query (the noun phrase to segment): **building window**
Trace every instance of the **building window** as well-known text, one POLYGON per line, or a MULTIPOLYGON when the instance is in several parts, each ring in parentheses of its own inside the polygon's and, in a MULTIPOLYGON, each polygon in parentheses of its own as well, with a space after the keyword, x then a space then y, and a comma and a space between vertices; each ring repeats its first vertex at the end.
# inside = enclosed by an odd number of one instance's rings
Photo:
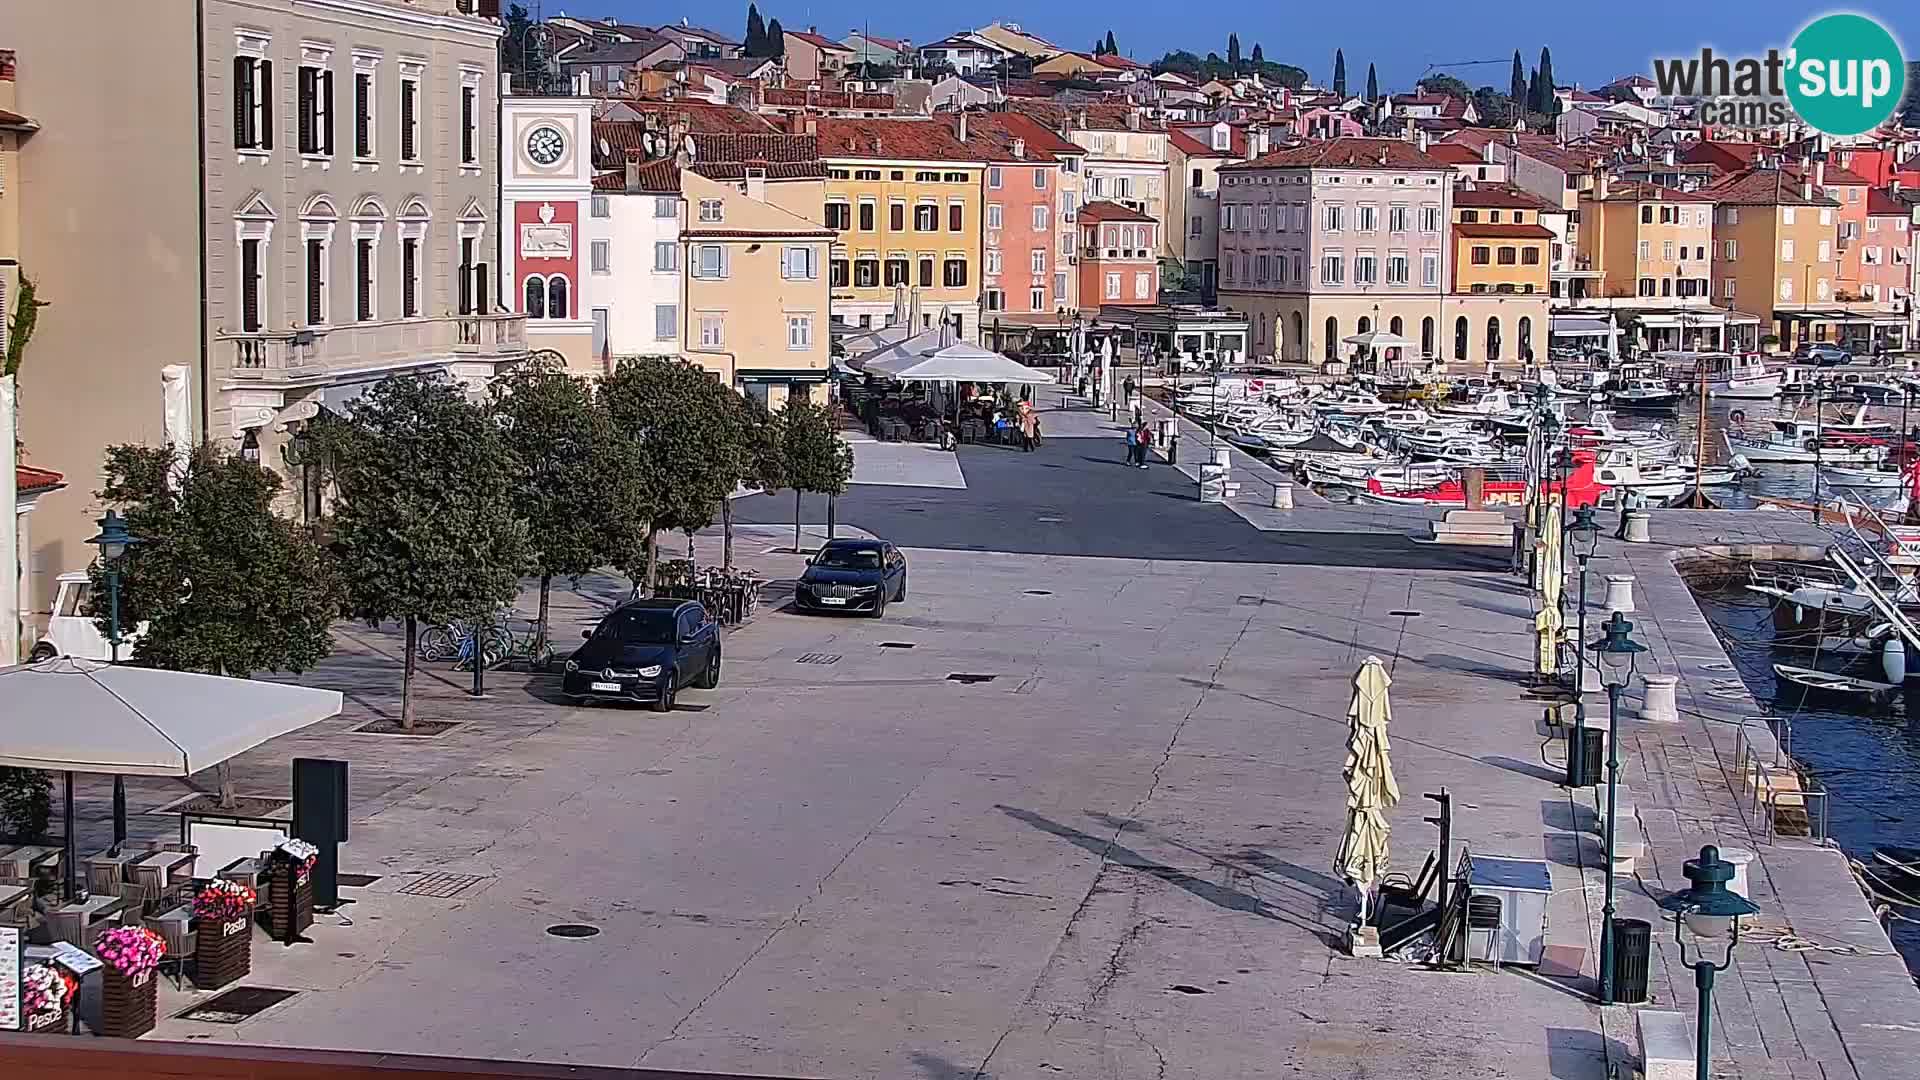
POLYGON ((1005 309, 1004 293, 1000 289, 990 288, 983 291, 983 308, 989 312, 998 312, 1005 309))
POLYGON ((1638 244, 1637 252, 1638 258, 1641 262, 1648 262, 1651 258, 1651 242, 1646 240, 1640 240, 1638 244))
POLYGON ((957 288, 966 286, 968 282, 967 264, 964 258, 949 257, 943 263, 943 282, 946 287, 957 288))
POLYGON ((1374 253, 1370 251, 1356 252, 1354 283, 1358 285, 1369 286, 1377 283, 1377 259, 1374 253))
POLYGON ((1654 223, 1654 214, 1655 208, 1651 205, 1643 205, 1641 208, 1641 224, 1650 224, 1654 223))
POLYGON ((323 238, 307 238, 306 246, 306 324, 310 326, 326 326, 328 313, 327 292, 328 276, 326 264, 329 243, 323 238))
POLYGON ((987 171, 987 187, 991 189, 998 189, 1002 187, 1002 172, 1000 167, 996 166, 990 166, 987 171))
POLYGON ((1033 248, 1030 253, 1030 272, 1036 275, 1045 274, 1047 253, 1044 248, 1033 248))
POLYGON ((1047 180, 1047 170, 1043 168, 1034 168, 1032 171, 1033 187, 1037 190, 1044 190, 1048 187, 1047 180))
POLYGON ((420 104, 419 83, 417 79, 403 78, 400 82, 399 102, 400 148, 401 161, 417 163, 420 159, 419 118, 420 104))
POLYGON ((660 304, 655 306, 655 340, 660 341, 669 341, 676 340, 678 336, 678 327, 677 304, 660 304))
POLYGON ((610 272, 609 263, 610 240, 593 240, 590 244, 590 271, 597 274, 605 274, 610 272))
POLYGON ((787 316, 788 336, 788 350, 793 351, 805 351, 812 349, 813 339, 812 315, 808 314, 787 316))
POLYGON ((678 272, 678 243, 671 241, 656 241, 654 245, 654 271, 659 272, 678 272))
POLYGON ((1796 218, 1796 212, 1794 207, 1790 206, 1781 207, 1780 216, 1782 224, 1790 225, 1795 224, 1796 218))
POLYGON ((939 227, 938 220, 938 208, 936 204, 930 203, 921 203, 915 206, 914 217, 914 231, 925 232, 937 231, 939 227))
POLYGON ((870 200, 862 200, 859 205, 859 230, 864 231, 874 231, 876 227, 876 204, 870 200))
POLYGON ((1470 260, 1473 265, 1480 266, 1489 265, 1491 260, 1491 248, 1477 245, 1471 248, 1470 260))
POLYGON ((302 154, 329 155, 333 152, 332 123, 333 84, 331 70, 303 64, 298 71, 298 107, 299 149, 302 154))
POLYGON ((1784 238, 1781 242, 1781 261, 1792 261, 1794 257, 1794 243, 1792 238, 1784 238))
POLYGON ((1830 241, 1823 240, 1819 242, 1817 250, 1817 261, 1825 263, 1831 259, 1831 246, 1830 241))
POLYGON ((889 230, 897 232, 905 230, 905 202, 896 200, 889 203, 889 230))
POLYGON ((702 348, 711 349, 721 347, 725 345, 724 316, 717 314, 702 314, 699 321, 700 331, 699 343, 702 348))
POLYGON ((1329 251, 1323 253, 1320 271, 1322 284, 1338 285, 1343 283, 1344 279, 1343 253, 1336 251, 1329 251))
POLYGON ((234 58, 234 100, 235 118, 234 141, 237 149, 271 150, 273 145, 273 114, 274 86, 271 60, 260 57, 241 55, 234 58))
POLYGON ((355 245, 356 318, 359 321, 371 321, 375 316, 375 279, 374 240, 367 238, 356 238, 355 245))
POLYGON ((1361 231, 1376 231, 1378 227, 1377 207, 1372 204, 1359 204, 1358 209, 1358 217, 1357 228, 1361 231))
POLYGON ((1723 297, 1730 300, 1736 296, 1735 279, 1727 278, 1723 280, 1723 297))
POLYGON ((883 284, 888 287, 903 286, 909 283, 910 270, 909 261, 905 255, 890 256, 883 264, 883 284))
POLYGON ((590 199, 590 216, 594 218, 610 218, 609 200, 607 196, 601 195, 592 195, 590 199))
POLYGON ((878 259, 873 257, 864 257, 853 261, 854 286, 864 288, 877 287, 880 282, 880 264, 878 259))
POLYGON ((1422 285, 1426 287, 1433 287, 1438 285, 1440 260, 1439 253, 1435 251, 1427 251, 1422 253, 1422 285))
POLYGON ((402 314, 404 318, 412 318, 420 315, 421 265, 419 255, 420 237, 404 237, 401 241, 402 271, 402 314))
POLYGON ((479 136, 478 86, 462 86, 461 91, 462 125, 461 144, 461 163, 470 165, 477 164, 479 136))
POLYGON ((1523 265, 1538 265, 1541 260, 1541 255, 1540 250, 1536 247, 1529 247, 1521 250, 1521 260, 1523 265))
POLYGON ((1408 207, 1395 205, 1389 208, 1389 232, 1402 233, 1408 231, 1409 217, 1408 207))
POLYGON ((721 200, 715 199, 701 199, 698 205, 698 221, 702 223, 722 223, 724 215, 723 204, 721 200))
POLYGON ((1002 271, 1001 251, 997 248, 988 248, 984 253, 984 260, 983 273, 990 275, 999 275, 1002 271))
POLYGON ((783 252, 782 269, 783 278, 790 280, 817 280, 819 251, 812 246, 799 245, 786 247, 783 252))
POLYGON ((1404 285, 1408 283, 1409 277, 1409 263, 1407 255, 1403 252, 1391 252, 1387 258, 1386 271, 1386 283, 1390 285, 1404 285))
POLYGON ((1664 241, 1662 248, 1662 257, 1663 261, 1670 262, 1674 261, 1675 244, 1671 241, 1664 241))
POLYGON ((1151 274, 1144 272, 1137 272, 1134 277, 1134 298, 1139 299, 1148 299, 1151 295, 1151 274))
POLYGON ((354 115, 355 131, 355 155, 360 158, 371 158, 374 154, 372 123, 373 114, 372 85, 373 75, 369 72, 356 72, 354 77, 355 95, 354 115))
POLYGON ((1049 226, 1049 207, 1041 203, 1032 207, 1032 229, 1036 231, 1046 231, 1049 226))
POLYGON ((244 333, 257 333, 262 329, 263 321, 260 308, 261 294, 261 240, 250 238, 241 240, 240 247, 241 300, 241 328, 244 333))
POLYGON ((839 231, 845 231, 851 228, 851 208, 849 204, 843 201, 830 201, 825 204, 825 223, 827 228, 839 231))
POLYGON ((1479 219, 1479 214, 1477 210, 1461 210, 1459 217, 1460 223, 1477 223, 1479 219))
POLYGON ((958 232, 963 231, 963 221, 964 211, 963 204, 956 202, 948 204, 948 231, 958 232))
POLYGON ((1030 298, 1029 311, 1036 312, 1042 312, 1046 310, 1046 291, 1043 287, 1035 286, 1030 289, 1030 298))
POLYGON ((831 288, 845 288, 851 285, 851 262, 846 259, 832 259, 829 264, 829 283, 831 288))
POLYGON ((1651 297, 1657 294, 1654 279, 1650 278, 1640 278, 1638 281, 1638 295, 1644 297, 1651 297))
POLYGON ((545 279, 539 275, 529 275, 526 279, 524 287, 525 312, 529 319, 541 319, 545 318, 546 290, 545 279))
POLYGON ((1342 229, 1342 207, 1338 204, 1328 204, 1323 211, 1323 230, 1329 232, 1336 232, 1342 229))
POLYGON ((935 261, 931 255, 924 255, 918 260, 917 273, 917 285, 922 288, 929 288, 933 286, 935 261))
POLYGON ((671 196, 656 196, 653 215, 655 219, 665 219, 678 217, 678 199, 671 196))
POLYGON ((694 269, 693 277, 705 279, 723 279, 727 277, 727 251, 722 245, 701 245, 697 247, 697 259, 694 269))
POLYGON ((1105 275, 1105 299, 1116 300, 1121 298, 1121 274, 1116 272, 1110 272, 1105 275))
POLYGON ((546 285, 547 289, 547 317, 551 319, 567 319, 571 317, 569 304, 568 281, 564 275, 556 274, 548 278, 546 285))
POLYGON ((1515 265, 1517 261, 1517 248, 1510 246, 1502 246, 1498 248, 1496 260, 1498 265, 1507 266, 1515 265))

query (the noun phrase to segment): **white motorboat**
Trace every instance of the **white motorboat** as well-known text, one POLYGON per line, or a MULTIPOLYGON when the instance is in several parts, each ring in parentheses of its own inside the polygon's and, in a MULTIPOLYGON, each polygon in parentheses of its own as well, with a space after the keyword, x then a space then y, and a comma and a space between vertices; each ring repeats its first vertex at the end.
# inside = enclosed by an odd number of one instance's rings
POLYGON ((1464 402, 1451 402, 1437 406, 1436 413, 1440 416, 1462 416, 1476 418, 1484 418, 1510 415, 1524 411, 1515 402, 1512 395, 1504 387, 1490 390, 1475 400, 1464 402))
POLYGON ((1832 440, 1826 437, 1818 426, 1810 422, 1790 419, 1770 421, 1770 429, 1762 438, 1728 429, 1722 433, 1730 454, 1741 456, 1751 461, 1852 466, 1876 464, 1886 456, 1886 447, 1853 439, 1832 440))
POLYGON ((1692 372, 1695 382, 1704 368, 1706 392, 1712 397, 1743 400, 1769 400, 1780 395, 1783 378, 1780 372, 1769 370, 1758 354, 1737 354, 1717 352, 1664 351, 1655 354, 1655 359, 1665 366, 1692 372))
POLYGON ((1670 412, 1675 409, 1683 397, 1682 392, 1663 380, 1651 379, 1633 379, 1610 393, 1609 400, 1614 408, 1624 410, 1670 412))
POLYGON ((1332 395, 1318 399, 1313 402, 1314 409, 1323 415, 1334 414, 1353 416, 1371 416, 1384 413, 1392 407, 1371 392, 1357 388, 1346 388, 1332 395))
POLYGON ((1904 389, 1885 379, 1879 371, 1850 371, 1842 370, 1829 374, 1828 379, 1829 389, 1844 394, 1852 394, 1867 402, 1877 403, 1899 398, 1904 389))
POLYGON ((1615 447, 1601 451, 1596 461, 1595 479, 1601 484, 1618 491, 1633 491, 1652 503, 1663 505, 1681 496, 1692 488, 1692 477, 1671 462, 1644 459, 1638 451, 1629 447, 1615 447))
POLYGON ((1836 487, 1875 489, 1890 489, 1900 487, 1905 480, 1902 470, 1885 465, 1873 467, 1829 466, 1823 464, 1819 470, 1821 477, 1830 485, 1836 487))
POLYGON ((1377 453, 1363 444, 1344 442, 1325 432, 1316 432, 1298 441, 1272 448, 1270 452, 1273 462, 1289 466, 1300 466, 1308 463, 1339 464, 1378 463, 1377 453))

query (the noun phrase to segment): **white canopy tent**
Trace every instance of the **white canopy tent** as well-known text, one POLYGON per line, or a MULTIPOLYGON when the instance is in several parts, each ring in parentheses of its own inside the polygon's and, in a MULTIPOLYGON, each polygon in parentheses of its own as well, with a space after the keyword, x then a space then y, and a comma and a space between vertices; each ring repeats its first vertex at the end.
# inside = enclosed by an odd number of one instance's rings
POLYGON ((0 669, 0 765, 65 773, 65 844, 63 868, 71 895, 78 875, 71 779, 75 772, 182 778, 217 765, 271 739, 338 714, 344 701, 341 692, 245 679, 64 659, 0 669))
POLYGON ((889 351, 896 354, 866 361, 864 370, 904 381, 1005 383, 1014 384, 1050 384, 1056 380, 1050 373, 1027 367, 998 353, 964 342, 913 351, 902 347, 889 351))

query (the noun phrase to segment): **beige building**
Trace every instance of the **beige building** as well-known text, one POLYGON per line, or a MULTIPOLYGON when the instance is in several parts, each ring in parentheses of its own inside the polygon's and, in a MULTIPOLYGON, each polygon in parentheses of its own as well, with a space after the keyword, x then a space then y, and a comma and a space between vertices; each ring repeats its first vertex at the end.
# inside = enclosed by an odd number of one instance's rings
POLYGON ((67 474, 72 486, 43 500, 28 561, 36 605, 44 609, 56 574, 88 563, 103 449, 111 443, 209 440, 295 474, 287 494, 290 513, 318 510, 308 470, 287 465, 283 444, 322 408, 339 409, 375 380, 397 372, 447 372, 474 385, 525 355, 522 318, 499 311, 489 256, 496 226, 497 21, 467 14, 456 0, 77 0, 11 5, 6 29, 19 56, 18 106, 43 126, 19 154, 18 181, 25 206, 19 260, 47 302, 22 380, 22 435, 33 463, 67 474))
POLYGON ((1685 192, 1644 182, 1620 182, 1601 171, 1592 190, 1579 199, 1583 227, 1579 235, 1579 252, 1600 275, 1599 294, 1611 298, 1705 298, 1709 294, 1710 248, 1713 236, 1713 200, 1697 192, 1685 192))
POLYGON ((685 300, 683 355, 774 410, 795 394, 824 404, 830 354, 828 252, 837 234, 820 220, 824 204, 824 173, 811 184, 782 183, 771 185, 758 176, 736 183, 720 182, 683 168, 679 173, 685 300))
POLYGON ((1781 348, 1791 349, 1806 341, 1836 340, 1847 314, 1834 295, 1841 268, 1836 248, 1838 202, 1822 192, 1807 174, 1755 167, 1734 174, 1700 192, 1714 203, 1712 278, 1716 303, 1759 318, 1762 336, 1775 335, 1781 348))

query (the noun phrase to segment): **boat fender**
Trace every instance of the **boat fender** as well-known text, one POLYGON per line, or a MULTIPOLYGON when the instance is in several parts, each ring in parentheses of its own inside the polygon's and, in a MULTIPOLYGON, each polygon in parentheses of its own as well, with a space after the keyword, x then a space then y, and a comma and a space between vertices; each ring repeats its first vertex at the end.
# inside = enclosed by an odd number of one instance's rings
POLYGON ((1729 414, 1729 422, 1736 424, 1743 424, 1747 418, 1744 410, 1738 409, 1734 409, 1729 414))
POLYGON ((1888 683, 1900 684, 1905 681, 1907 670, 1904 643, 1897 635, 1887 639, 1882 646, 1881 652, 1882 668, 1888 683))

